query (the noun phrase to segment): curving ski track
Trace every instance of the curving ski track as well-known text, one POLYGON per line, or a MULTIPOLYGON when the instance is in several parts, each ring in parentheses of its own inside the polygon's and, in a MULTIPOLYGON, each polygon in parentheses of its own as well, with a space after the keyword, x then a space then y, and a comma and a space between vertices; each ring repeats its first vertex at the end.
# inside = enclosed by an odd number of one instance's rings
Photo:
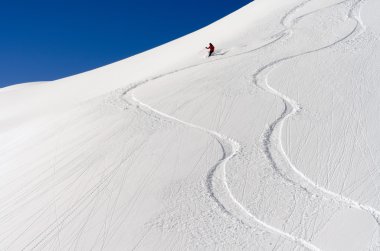
MULTIPOLYGON (((267 76, 272 69, 277 65, 285 61, 333 47, 335 45, 364 30, 364 26, 360 18, 355 12, 359 5, 364 0, 359 0, 353 3, 348 15, 348 18, 356 20, 355 28, 348 34, 342 38, 329 45, 302 53, 286 57, 273 61, 259 69, 253 75, 253 83, 257 86, 281 99, 284 104, 284 111, 275 121, 270 124, 263 137, 263 149, 272 166, 280 176, 293 185, 298 187, 310 193, 308 189, 300 184, 296 183, 285 175, 277 165, 272 155, 271 148, 275 140, 283 157, 294 172, 307 183, 326 195, 331 197, 354 208, 365 211, 371 214, 380 225, 380 212, 375 209, 327 189, 319 185, 306 176, 292 164, 284 149, 281 141, 283 124, 288 119, 299 112, 300 108, 296 101, 288 97, 270 86, 267 81, 267 76), (278 139, 273 139, 273 134, 277 129, 279 133, 278 139), (263 79, 261 82, 259 78, 263 79)), ((215 178, 215 173, 219 168, 222 172, 222 180, 226 191, 232 201, 244 216, 260 224, 269 230, 312 250, 319 250, 319 248, 309 242, 268 224, 249 212, 234 196, 228 186, 226 178, 226 164, 231 159, 239 152, 240 144, 236 141, 218 132, 184 121, 158 110, 139 100, 132 94, 131 99, 136 107, 143 111, 143 108, 161 116, 191 128, 204 132, 215 138, 218 142, 223 152, 223 156, 208 173, 206 183, 209 194, 222 210, 229 215, 236 218, 239 222, 244 223, 248 219, 240 219, 231 212, 217 197, 214 192, 213 181, 215 178), (229 147, 224 146, 227 143, 229 147)), ((291 9, 281 20, 281 23, 286 29, 277 34, 272 36, 273 40, 259 47, 252 50, 210 61, 205 63, 189 66, 136 83, 123 90, 120 96, 128 105, 134 105, 124 98, 129 92, 153 80, 172 74, 202 65, 229 58, 251 53, 275 43, 280 40, 293 35, 292 26, 305 17, 321 10, 320 9, 288 21, 288 18, 300 8, 312 0, 307 0, 291 9)), ((328 8, 351 1, 347 0, 322 9, 328 8)))
MULTIPOLYGON (((215 174, 218 169, 222 169, 222 176, 221 178, 226 191, 232 201, 246 218, 248 218, 260 224, 269 230, 303 246, 311 250, 319 250, 319 248, 304 239, 294 236, 293 235, 266 223, 251 213, 235 198, 228 186, 226 178, 226 163, 238 153, 241 145, 236 141, 215 131, 181 120, 168 114, 162 112, 140 101, 132 94, 131 96, 131 100, 136 103, 136 107, 140 108, 142 107, 161 116, 186 126, 206 133, 215 138, 218 142, 223 152, 222 158, 213 167, 208 173, 206 181, 208 192, 212 198, 217 204, 223 212, 237 219, 240 223, 245 224, 246 219, 241 219, 228 210, 224 204, 219 200, 215 194, 213 184, 213 180, 215 180, 215 174), (229 148, 231 148, 230 153, 227 155, 226 151, 227 147, 222 143, 227 143, 229 144, 229 148)), ((190 66, 157 76, 147 80, 131 85, 121 93, 121 98, 130 105, 127 99, 122 98, 133 90, 153 80, 185 70, 215 61, 251 53, 275 43, 279 40, 292 35, 286 29, 270 42, 252 50, 204 63, 190 66)), ((289 16, 293 14, 298 9, 302 7, 312 0, 308 0, 303 2, 292 9, 281 19, 281 24, 284 24, 289 16)))
MULTIPOLYGON (((267 77, 270 71, 277 65, 288 60, 303 56, 330 48, 354 35, 362 33, 365 29, 360 17, 356 12, 363 0, 358 0, 353 3, 348 15, 348 18, 356 20, 356 24, 353 30, 349 34, 329 45, 299 54, 282 58, 274 61, 264 66, 256 71, 253 76, 253 82, 258 86, 283 100, 284 105, 284 109, 281 115, 273 122, 269 126, 264 134, 263 143, 264 152, 266 155, 272 166, 279 174, 284 179, 294 185, 298 186, 304 190, 309 191, 306 187, 296 183, 288 178, 278 167, 272 155, 271 151, 272 143, 277 140, 272 138, 276 128, 278 131, 278 139, 277 145, 283 157, 294 172, 311 186, 335 199, 352 207, 366 212, 371 214, 380 226, 380 212, 370 206, 362 204, 341 194, 336 193, 318 184, 309 178, 298 169, 294 165, 289 158, 285 151, 281 140, 282 136, 282 129, 285 121, 299 112, 300 108, 296 101, 275 89, 268 84, 267 77), (289 112, 289 106, 291 107, 289 112)), ((346 1, 335 4, 338 5, 347 2, 346 1)))
MULTIPOLYGON (((270 225, 261 220, 247 210, 234 196, 229 188, 227 184, 226 175, 226 166, 227 162, 231 159, 238 153, 240 148, 240 144, 236 141, 220 133, 179 119, 168 114, 162 112, 140 101, 134 96, 132 95, 132 99, 139 106, 147 109, 161 116, 177 122, 186 126, 194 129, 199 130, 208 134, 215 138, 218 142, 223 152, 223 156, 213 168, 208 172, 207 179, 207 186, 209 194, 212 198, 224 212, 233 217, 235 217, 232 212, 229 211, 217 197, 214 192, 213 183, 214 178, 215 180, 215 173, 219 167, 222 171, 222 176, 221 178, 225 187, 226 191, 233 202, 245 216, 251 218, 258 223, 262 225, 273 232, 281 235, 289 239, 302 245, 303 246, 312 250, 319 250, 316 246, 300 238, 294 236, 270 225), (231 149, 229 154, 226 154, 227 147, 222 144, 226 142, 229 144, 231 149)), ((237 218, 238 221, 244 224, 244 220, 237 218)))

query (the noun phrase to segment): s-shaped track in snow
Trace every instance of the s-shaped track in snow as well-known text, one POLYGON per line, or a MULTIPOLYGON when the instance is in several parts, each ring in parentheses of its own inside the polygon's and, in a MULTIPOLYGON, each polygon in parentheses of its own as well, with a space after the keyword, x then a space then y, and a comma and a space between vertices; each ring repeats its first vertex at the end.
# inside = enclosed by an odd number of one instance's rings
MULTIPOLYGON (((253 220, 265 227, 269 230, 312 250, 320 250, 311 243, 266 223, 248 211, 234 196, 228 186, 226 179, 226 163, 239 152, 240 144, 236 141, 220 133, 179 119, 168 114, 162 112, 140 101, 132 95, 132 101, 137 104, 137 107, 146 109, 156 114, 194 129, 199 130, 208 134, 215 138, 219 143, 223 151, 223 157, 209 172, 207 178, 207 185, 209 194, 222 210, 226 213, 236 218, 241 222, 253 220), (232 210, 227 208, 217 197, 214 191, 213 183, 218 170, 222 170, 219 179, 223 180, 225 189, 231 200, 235 205, 237 209, 232 210), (238 209, 238 215, 245 215, 242 219, 232 213, 238 209)), ((282 146, 281 135, 283 124, 288 118, 294 115, 299 111, 299 107, 296 102, 268 85, 266 77, 262 83, 258 81, 260 74, 266 75, 273 67, 282 62, 301 56, 329 48, 341 42, 363 29, 361 21, 354 13, 361 0, 354 3, 349 13, 349 18, 354 18, 357 22, 353 31, 341 39, 327 46, 321 48, 275 60, 256 71, 253 76, 254 82, 256 85, 282 99, 284 103, 285 108, 283 112, 269 127, 264 136, 264 151, 275 169, 279 172, 282 177, 289 180, 276 166, 276 163, 272 156, 271 149, 273 141, 272 137, 275 130, 279 130, 279 140, 278 145, 283 156, 294 172, 311 185, 320 191, 339 201, 346 203, 358 209, 370 212, 375 218, 378 221, 380 215, 378 211, 368 206, 359 203, 318 185, 307 177, 301 172, 291 163, 282 146), (290 111, 289 106, 292 108, 290 111)), ((281 24, 285 25, 285 30, 281 32, 277 38, 262 46, 253 50, 223 58, 217 60, 223 60, 229 58, 247 54, 272 44, 279 40, 292 35, 292 26, 302 18, 312 13, 306 14, 287 23, 287 18, 311 0, 307 0, 302 3, 291 10, 281 19, 281 24)), ((179 69, 132 85, 122 91, 122 98, 128 93, 134 89, 151 81, 171 74, 202 65, 198 64, 179 69)), ((346 0, 335 5, 347 2, 346 0)), ((215 60, 203 64, 211 63, 215 60)))
MULTIPOLYGON (((278 234, 311 250, 320 250, 315 245, 301 238, 295 236, 271 225, 261 220, 246 209, 234 196, 228 186, 226 178, 226 164, 231 159, 239 152, 240 144, 236 141, 216 131, 205 128, 179 119, 168 114, 162 112, 146 104, 139 100, 132 94, 131 99, 135 104, 138 109, 146 109, 160 116, 208 134, 217 140, 223 152, 223 157, 208 172, 206 183, 209 194, 212 198, 222 210, 223 212, 236 219, 243 224, 252 223, 260 224, 272 232, 278 234), (228 208, 222 203, 215 193, 214 188, 214 182, 217 180, 222 180, 223 186, 230 199, 236 207, 234 209, 228 208)), ((133 90, 153 80, 188 69, 202 65, 202 64, 190 66, 180 69, 137 83, 131 85, 121 92, 121 98, 130 105, 131 103, 126 99, 124 97, 133 90)), ((274 39, 266 44, 255 49, 242 53, 223 58, 218 60, 226 60, 224 59, 251 53, 255 51, 270 45, 290 35, 286 30, 274 39)), ((311 0, 307 0, 298 5, 285 14, 285 16, 281 19, 281 23, 284 25, 288 17, 311 0)), ((211 63, 215 60, 203 64, 211 63)))
MULTIPOLYGON (((279 64, 286 61, 330 48, 357 34, 361 34, 365 29, 358 13, 357 12, 363 0, 357 0, 353 2, 348 14, 348 18, 356 20, 356 24, 353 30, 348 34, 334 42, 328 45, 302 53, 275 60, 259 69, 254 73, 253 78, 254 84, 280 98, 284 104, 284 109, 281 115, 273 122, 269 126, 264 134, 263 143, 263 149, 272 166, 279 175, 287 181, 294 185, 298 185, 289 178, 286 175, 277 165, 272 153, 273 143, 277 143, 278 148, 284 158, 293 171, 296 174, 310 185, 326 195, 342 203, 344 203, 354 208, 370 213, 380 226, 380 212, 371 206, 362 204, 341 194, 336 193, 318 184, 309 178, 296 168, 287 155, 285 151, 281 140, 282 136, 282 129, 285 121, 299 112, 300 108, 296 101, 275 89, 268 84, 267 76, 272 69, 279 64), (272 136, 277 129, 278 133, 278 141, 272 136)), ((307 191, 309 190, 300 184, 298 186, 307 191)), ((338 5, 349 1, 344 1, 335 5, 338 5)))
POLYGON ((206 183, 209 194, 223 212, 239 221, 240 223, 245 224, 247 219, 255 221, 271 231, 278 234, 311 250, 319 250, 318 248, 309 242, 285 232, 273 226, 272 226, 261 220, 247 210, 234 196, 228 186, 226 178, 226 164, 231 159, 239 152, 240 144, 236 141, 216 131, 205 128, 179 119, 168 114, 162 112, 146 104, 139 100, 132 94, 130 99, 137 104, 137 107, 146 109, 156 114, 186 126, 203 132, 215 138, 219 144, 223 152, 222 158, 209 170, 206 183), (236 209, 227 208, 220 200, 214 192, 214 184, 215 180, 221 180, 229 197, 236 207, 236 209), (242 215, 243 213, 244 217, 243 219, 235 214, 242 215), (237 213, 234 211, 240 211, 237 213))
POLYGON ((312 250, 319 250, 316 246, 300 238, 294 236, 268 224, 258 218, 247 210, 234 196, 228 186, 226 178, 226 164, 231 159, 239 152, 240 144, 236 141, 220 133, 179 119, 168 114, 162 112, 140 101, 132 94, 132 100, 138 104, 139 106, 149 110, 161 116, 189 127, 206 133, 215 138, 218 142, 223 152, 223 156, 208 173, 206 182, 208 191, 212 198, 224 212, 230 216, 236 218, 240 222, 244 224, 246 219, 241 219, 234 214, 235 209, 228 209, 215 194, 214 189, 214 179, 222 180, 225 189, 230 198, 236 206, 239 211, 247 218, 247 217, 262 225, 271 231, 287 238, 302 245, 303 246, 312 250), (218 169, 220 168, 221 174, 217 176, 218 169), (227 153, 227 148, 231 148, 228 154, 227 153))

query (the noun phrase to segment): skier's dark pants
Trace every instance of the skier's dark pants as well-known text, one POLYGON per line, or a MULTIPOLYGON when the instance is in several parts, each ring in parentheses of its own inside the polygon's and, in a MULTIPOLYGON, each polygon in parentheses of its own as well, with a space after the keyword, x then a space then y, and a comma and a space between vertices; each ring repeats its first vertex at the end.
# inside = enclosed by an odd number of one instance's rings
POLYGON ((209 58, 211 56, 214 51, 212 50, 210 50, 209 54, 209 58))

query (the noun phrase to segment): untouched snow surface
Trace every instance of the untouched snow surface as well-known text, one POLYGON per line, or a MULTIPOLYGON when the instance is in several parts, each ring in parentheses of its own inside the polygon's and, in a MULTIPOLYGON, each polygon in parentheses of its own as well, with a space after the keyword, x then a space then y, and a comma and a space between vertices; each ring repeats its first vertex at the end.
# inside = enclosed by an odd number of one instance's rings
POLYGON ((0 250, 380 250, 380 40, 380 0, 257 0, 212 25, 162 46, 119 62, 79 75, 47 83, 31 83, 0 89, 0 250), (216 56, 206 59, 204 47, 212 41, 217 47, 216 56))

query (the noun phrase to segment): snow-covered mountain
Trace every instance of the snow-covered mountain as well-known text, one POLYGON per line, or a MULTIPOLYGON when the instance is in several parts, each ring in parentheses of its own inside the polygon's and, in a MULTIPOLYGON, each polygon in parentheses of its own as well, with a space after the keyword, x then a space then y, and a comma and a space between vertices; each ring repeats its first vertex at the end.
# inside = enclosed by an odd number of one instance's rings
POLYGON ((380 0, 257 0, 236 12, 205 28, 157 48, 116 63, 85 73, 51 82, 24 84, 0 89, 0 250, 380 250, 380 40, 380 0), (213 57, 207 58, 205 47, 211 41, 217 49, 213 57))

